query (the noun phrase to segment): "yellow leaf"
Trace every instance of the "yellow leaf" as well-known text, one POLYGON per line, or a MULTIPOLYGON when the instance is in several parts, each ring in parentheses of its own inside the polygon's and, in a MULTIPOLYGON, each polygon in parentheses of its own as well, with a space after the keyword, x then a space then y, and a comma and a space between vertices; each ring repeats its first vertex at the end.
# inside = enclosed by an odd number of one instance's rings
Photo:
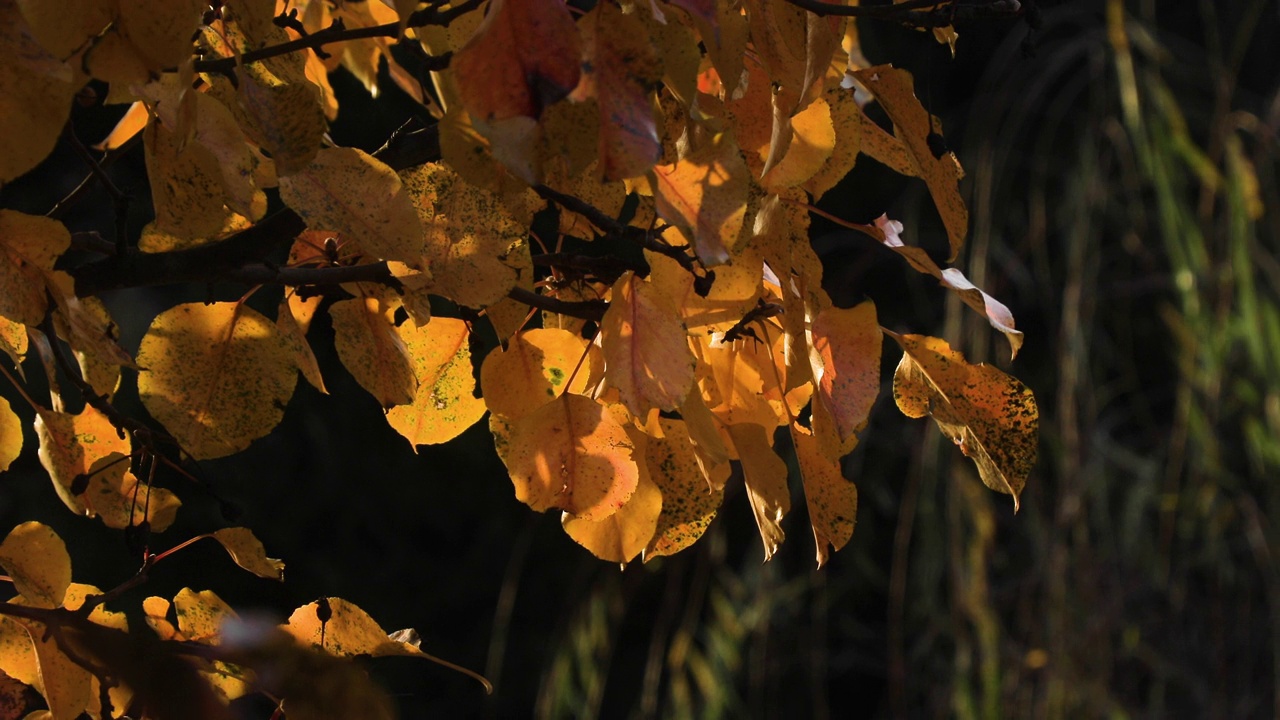
POLYGON ((80 485, 91 469, 99 460, 113 454, 126 455, 130 454, 130 442, 126 437, 122 437, 106 416, 87 404, 80 414, 75 415, 42 409, 38 410, 35 425, 40 444, 39 457, 42 464, 49 473, 57 493, 70 510, 78 514, 87 513, 80 485))
POLYGON ((117 89, 130 87, 144 83, 151 79, 151 72, 148 61, 130 41, 123 36, 120 28, 113 26, 95 39, 84 55, 83 67, 95 78, 109 83, 111 87, 117 89))
POLYGON ((691 545, 700 538, 714 518, 723 499, 723 484, 731 471, 727 461, 717 465, 713 471, 716 477, 709 487, 685 421, 659 418, 662 436, 648 438, 645 456, 650 476, 661 492, 662 506, 656 529, 644 551, 645 563, 654 557, 673 555, 691 545))
POLYGON ((616 512, 634 493, 639 473, 632 443, 625 429, 602 405, 587 397, 566 393, 513 424, 507 448, 507 465, 516 490, 516 497, 536 511, 559 508, 588 521, 601 520, 616 512))
MULTIPOLYGON (((694 276, 672 258, 646 250, 645 257, 651 268, 649 279, 661 296, 678 309, 690 333, 711 332, 725 332, 740 320, 744 314, 753 308, 761 294, 763 263, 761 256, 753 247, 748 246, 732 254, 728 263, 715 268, 715 279, 705 298, 694 290, 694 276)), ((671 227, 663 234, 669 239, 680 232, 671 227)))
POLYGON ((10 210, 0 209, 0 314, 13 321, 32 326, 39 325, 43 320, 47 307, 46 273, 51 272, 55 261, 70 246, 70 234, 61 223, 44 217, 30 215, 10 210))
POLYGON ((221 626, 225 619, 238 617, 234 610, 212 591, 206 590, 197 592, 184 587, 174 598, 173 605, 178 630, 183 640, 204 644, 218 644, 221 626))
POLYGON ((34 521, 27 521, 13 528, 0 545, 0 564, 12 579, 17 590, 27 602, 36 607, 55 608, 62 605, 71 581, 71 561, 63 540, 48 526, 34 521))
POLYGON ((581 64, 581 52, 577 26, 565 5, 557 0, 494 0, 476 33, 454 56, 449 69, 456 75, 462 103, 472 116, 487 122, 518 116, 538 117, 543 109, 567 95, 578 83, 581 64))
POLYGON ((598 558, 610 562, 624 564, 629 562, 642 552, 654 535, 662 508, 664 499, 663 494, 650 477, 646 468, 642 465, 639 469, 639 475, 635 491, 622 507, 610 516, 598 521, 589 521, 566 512, 562 516, 562 525, 566 533, 576 542, 598 558))
POLYGON ((1037 456, 1038 428, 1038 410, 1033 394, 1020 381, 987 364, 971 365, 943 340, 926 336, 889 334, 904 349, 904 355, 894 375, 894 396, 900 410, 909 417, 932 416, 944 434, 960 446, 961 451, 975 462, 984 483, 990 488, 1013 496, 1015 513, 1019 506, 1019 496, 1037 456))
POLYGON ((843 477, 840 464, 823 453, 816 438, 803 427, 792 424, 791 433, 802 478, 807 505, 816 545, 817 565, 820 569, 828 560, 830 552, 839 551, 851 538, 856 520, 857 502, 857 486, 843 477))
POLYGON ((533 329, 514 335, 505 350, 495 350, 486 357, 481 369, 481 385, 485 403, 490 411, 504 416, 511 421, 517 420, 566 392, 585 394, 592 385, 591 381, 602 365, 599 348, 568 331, 555 329, 533 329))
POLYGON ((289 302, 297 293, 282 301, 278 308, 276 325, 282 337, 290 346, 297 367, 307 381, 320 392, 328 394, 315 355, 306 337, 306 332, 295 312, 295 303, 289 302))
MULTIPOLYGON (((156 217, 151 227, 153 231, 182 240, 202 239, 217 235, 227 223, 232 212, 224 203, 219 160, 202 145, 188 142, 172 129, 153 121, 144 132, 148 177, 150 181, 156 217)), ((144 251, 166 250, 174 248, 143 247, 144 251)))
POLYGON ((673 164, 654 167, 653 193, 658 214, 693 240, 697 254, 707 265, 718 265, 729 261, 729 252, 737 243, 744 221, 749 183, 748 172, 737 147, 730 136, 721 134, 700 153, 685 157, 673 164))
POLYGON ((720 468, 727 468, 732 455, 721 434, 718 422, 707 406, 701 392, 690 392, 680 409, 680 413, 685 423, 699 467, 711 492, 721 492, 727 478, 720 472, 720 468))
POLYGON ((296 366, 290 344, 267 318, 240 303, 188 303, 172 308, 157 316, 141 341, 137 361, 145 369, 138 377, 138 392, 143 405, 195 459, 210 459, 236 453, 272 430, 279 422, 297 381, 296 366))
POLYGON ((283 581, 285 563, 277 559, 267 557, 263 545, 249 529, 241 527, 219 529, 211 536, 222 544, 237 565, 257 576, 268 579, 283 581))
POLYGON ((374 657, 391 656, 424 656, 423 652, 413 643, 395 640, 371 617, 361 608, 341 598, 331 597, 296 608, 282 628, 300 642, 339 657, 366 655, 374 657), (322 611, 328 619, 321 621, 322 611))
POLYGON ((818 172, 832 155, 836 142, 836 136, 830 109, 825 100, 818 98, 799 113, 789 119, 793 133, 785 154, 761 177, 761 185, 774 193, 780 188, 793 187, 806 182, 818 172))
POLYGON ((304 218, 311 228, 333 230, 356 242, 364 249, 382 259, 399 260, 416 267, 423 253, 422 227, 408 194, 403 192, 400 178, 382 162, 355 148, 331 148, 320 151, 313 162, 302 171, 279 179, 281 198, 304 218))
POLYGON ((868 300, 850 309, 831 307, 824 310, 811 320, 812 373, 816 381, 817 399, 830 415, 839 439, 839 455, 848 454, 857 443, 857 433, 864 428, 880 387, 880 359, 883 340, 878 324, 874 302, 868 300))
POLYGON ((903 140, 887 132, 865 114, 859 107, 855 116, 860 128, 860 152, 868 155, 897 173, 911 177, 919 176, 919 170, 915 165, 903 140))
POLYGON ((641 176, 661 157, 661 145, 656 126, 652 101, 653 89, 662 79, 662 65, 645 26, 634 14, 624 14, 620 7, 612 3, 600 3, 577 24, 582 34, 584 73, 572 97, 576 102, 595 97, 599 108, 599 165, 605 182, 641 176))
POLYGON ((46 275, 49 291, 58 306, 53 316, 56 330, 71 346, 84 379, 99 394, 111 398, 120 380, 120 367, 138 368, 132 359, 117 341, 118 330, 101 300, 95 297, 80 298, 75 295, 74 282, 65 272, 55 271, 46 275))
POLYGON ((329 310, 333 321, 335 347, 344 365, 361 386, 371 393, 383 408, 412 403, 417 387, 412 364, 399 329, 394 324, 392 317, 394 309, 384 306, 378 298, 363 297, 335 302, 329 310))
POLYGON ((156 70, 173 67, 190 57, 193 49, 192 38, 200 24, 205 6, 203 0, 175 0, 158 4, 147 0, 118 0, 118 14, 116 21, 122 35, 128 39, 147 60, 151 69, 156 70))
MULTIPOLYGON (((72 67, 60 59, 62 55, 49 53, 32 38, 32 30, 20 13, 16 2, 6 0, 0 3, 0 186, 31 170, 52 151, 70 113, 72 99, 83 83, 83 76, 78 77, 72 67)), ((40 3, 54 13, 63 13, 62 21, 72 26, 59 3, 40 3)))
POLYGON ((51 720, 73 720, 81 716, 91 701, 92 675, 62 652, 53 638, 47 636, 47 630, 44 624, 32 621, 18 621, 30 636, 35 652, 38 668, 38 689, 44 697, 49 708, 47 717, 51 720))
POLYGON ((23 324, 0 315, 0 350, 8 355, 18 373, 22 374, 21 362, 28 349, 28 340, 26 328, 23 324))
POLYGON ((849 173, 854 166, 862 145, 862 112, 855 101, 853 91, 834 86, 825 92, 824 99, 829 108, 829 113, 834 131, 834 145, 829 157, 815 174, 803 183, 802 187, 814 197, 815 202, 849 173))
POLYGON ((97 461, 89 471, 89 481, 86 491, 77 498, 84 504, 86 516, 98 515, 106 526, 117 529, 139 524, 144 520, 149 521, 151 532, 164 532, 173 522, 181 502, 170 490, 153 486, 143 485, 131 471, 127 456, 114 453, 97 461))
POLYGON ((65 2, 51 3, 40 0, 17 0, 17 4, 29 25, 32 36, 51 54, 58 57, 68 57, 107 27, 112 21, 116 3, 112 0, 69 0, 65 2))
POLYGON ((409 441, 415 452, 419 445, 444 443, 456 437, 480 419, 485 413, 485 402, 474 396, 475 382, 469 347, 470 332, 465 322, 453 318, 435 317, 427 325, 410 327, 407 322, 401 329, 418 382, 418 387, 411 404, 392 408, 387 414, 388 423, 409 441))
POLYGON ((22 422, 14 412, 6 399, 0 397, 0 472, 7 470, 13 462, 20 456, 23 443, 23 435, 22 422))
POLYGON ((915 95, 912 76, 906 71, 887 65, 881 65, 856 72, 855 77, 870 89, 895 125, 898 135, 907 150, 916 173, 925 180, 947 230, 951 253, 949 261, 955 260, 968 232, 968 211, 959 193, 958 184, 959 178, 958 165, 949 152, 935 158, 926 139, 933 130, 929 115, 915 95))
POLYGON ((308 81, 286 82, 255 63, 250 63, 239 76, 240 86, 235 90, 221 90, 219 98, 233 113, 250 139, 271 155, 277 174, 282 177, 304 170, 317 156, 327 125, 319 100, 319 89, 308 81))
POLYGON ((39 682, 38 663, 33 642, 23 626, 14 620, 7 617, 0 617, 0 670, 9 676, 27 685, 36 686, 39 682))
POLYGON ((785 536, 780 524, 785 515, 790 511, 790 495, 787 486, 787 466, 772 448, 772 430, 756 424, 736 424, 727 428, 740 457, 748 498, 762 538, 766 561, 772 558, 785 536))
POLYGON ((777 387, 777 379, 772 369, 773 357, 768 346, 750 337, 737 341, 726 343, 717 337, 701 337, 696 341, 698 358, 708 368, 718 396, 708 403, 712 412, 725 425, 756 424, 769 429, 787 421, 779 415, 766 396, 769 389, 777 387))
POLYGON ((670 411, 679 406, 689 392, 694 380, 694 359, 688 348, 685 328, 667 298, 660 296, 653 285, 627 272, 613 286, 611 304, 601 320, 600 333, 605 365, 605 380, 609 386, 617 389, 623 402, 633 415, 642 416, 653 407, 670 411))
POLYGON ((525 241, 528 229, 512 219, 502 198, 465 182, 444 164, 429 163, 404 173, 403 180, 426 235, 426 255, 433 277, 435 292, 466 306, 480 308, 490 305, 505 297, 525 269, 531 272, 528 247, 525 241))

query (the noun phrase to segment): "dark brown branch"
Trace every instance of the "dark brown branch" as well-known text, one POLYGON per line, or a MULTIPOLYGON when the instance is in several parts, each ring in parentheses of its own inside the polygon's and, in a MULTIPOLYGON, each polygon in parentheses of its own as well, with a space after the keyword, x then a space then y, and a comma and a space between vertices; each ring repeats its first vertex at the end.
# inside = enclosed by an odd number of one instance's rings
POLYGON ((115 246, 118 255, 126 251, 127 235, 127 220, 129 204, 129 197, 116 187, 103 168, 75 134, 72 124, 69 120, 64 128, 64 135, 82 160, 89 166, 91 175, 96 178, 112 198, 116 222, 115 227, 116 231, 115 246))
POLYGON ((566 301, 545 295, 540 295, 530 290, 517 287, 508 292, 507 297, 532 307, 581 319, 599 322, 608 308, 608 303, 602 300, 566 301))
MULTIPOLYGON (((56 218, 76 202, 93 186, 92 182, 98 175, 91 169, 90 173, 66 196, 57 202, 54 207, 47 212, 46 216, 56 218)), ((140 131, 115 149, 106 151, 97 163, 98 168, 104 170, 142 141, 142 135, 140 131)))
POLYGON ((753 323, 782 314, 784 310, 781 304, 775 303, 769 303, 761 299, 754 308, 747 312, 740 321, 724 333, 723 340, 727 343, 746 337, 750 337, 758 342, 762 341, 749 326, 753 323))
MULTIPOLYGON (((197 60, 194 64, 195 72, 229 74, 239 65, 278 56, 305 49, 321 48, 325 45, 360 39, 380 37, 397 38, 400 33, 400 22, 393 22, 375 26, 347 29, 339 23, 298 39, 244 53, 238 57, 228 57, 215 60, 197 60)), ((480 7, 482 0, 468 0, 444 11, 434 6, 412 13, 407 24, 408 28, 432 25, 446 26, 455 18, 480 7)), ((440 56, 430 56, 427 69, 440 70, 448 66, 451 53, 446 53, 440 56)))

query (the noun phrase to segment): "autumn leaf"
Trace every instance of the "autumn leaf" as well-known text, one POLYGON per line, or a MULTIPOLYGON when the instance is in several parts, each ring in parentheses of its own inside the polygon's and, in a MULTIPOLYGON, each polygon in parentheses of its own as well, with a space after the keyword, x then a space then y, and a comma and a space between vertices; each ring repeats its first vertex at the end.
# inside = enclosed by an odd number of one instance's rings
POLYGON ((942 339, 923 336, 888 333, 905 352, 894 376, 894 396, 900 410, 909 417, 932 416, 944 434, 956 443, 964 454, 973 460, 984 483, 992 489, 1013 496, 1015 513, 1019 506, 1019 496, 1037 456, 1039 410, 1031 391, 1018 380, 987 364, 971 365, 942 339))
POLYGON ((935 158, 927 140, 929 134, 934 131, 929 114, 915 96, 912 76, 906 71, 887 65, 880 65, 853 73, 855 77, 870 89, 895 125, 899 138, 906 147, 915 173, 925 180, 947 230, 951 252, 949 261, 955 260, 968 232, 968 211, 959 193, 958 184, 960 177, 957 161, 948 153, 935 158))
MULTIPOLYGON (((217 645, 221 643, 221 631, 225 622, 237 620, 239 615, 212 590, 197 591, 182 587, 171 603, 163 598, 152 596, 143 601, 144 618, 147 624, 162 640, 217 645), (168 620, 171 608, 177 626, 168 620)), ((200 664, 200 674, 226 701, 233 700, 251 691, 252 672, 219 659, 200 664)))
POLYGON ((7 470, 13 462, 20 456, 23 444, 23 436, 22 423, 6 399, 0 397, 0 472, 7 470))
MULTIPOLYGON (((60 58, 65 55, 42 48, 32 36, 51 39, 44 29, 61 22, 69 34, 75 34, 74 21, 68 22, 62 3, 31 2, 40 7, 42 19, 35 24, 42 30, 37 35, 19 12, 19 4, 14 0, 3 0, 0 4, 0 185, 6 184, 34 167, 52 151, 70 113, 73 97, 85 79, 60 58), (47 20, 47 15, 60 15, 56 22, 47 20)), ((62 40, 55 43, 61 50, 62 40)), ((0 296, 9 294, 6 288, 0 296)))
POLYGON ((234 527, 221 529, 210 535, 221 544, 238 566, 262 578, 283 581, 284 563, 277 559, 267 557, 264 547, 249 528, 234 527))
POLYGON ((22 360, 28 349, 28 338, 25 326, 0 314, 0 348, 9 358, 20 376, 22 375, 22 360))
POLYGON ((729 260, 729 252, 737 243, 745 217, 749 180, 747 170, 736 145, 729 135, 719 135, 700 153, 683 158, 673 164, 653 167, 653 192, 658 213, 663 219, 680 228, 686 237, 692 238, 698 257, 709 266, 722 264, 729 260))
POLYGON ((713 466, 714 479, 710 482, 704 471, 685 421, 662 418, 658 421, 662 437, 649 437, 645 452, 649 475, 661 492, 662 508, 652 537, 644 551, 645 563, 655 557, 672 555, 690 546, 701 537, 714 518, 723 498, 723 483, 728 477, 730 468, 727 462, 713 466))
POLYGON ((412 327, 407 323, 400 328, 411 360, 418 385, 411 404, 394 407, 387 414, 387 422, 409 441, 415 451, 419 445, 443 443, 453 439, 479 420, 485 413, 485 402, 474 396, 475 384, 469 346, 470 332, 466 323, 458 319, 437 317, 425 325, 412 327))
POLYGON ((817 438, 803 427, 793 423, 791 433, 800 470, 810 519, 816 544, 817 564, 819 569, 827 562, 830 552, 839 551, 851 538, 856 520, 857 504, 857 487, 843 477, 839 461, 831 459, 821 450, 817 438))
POLYGON ((821 198, 853 169, 862 146, 862 111, 855 100, 853 91, 836 86, 826 90, 823 97, 829 109, 829 114, 834 133, 834 143, 829 156, 816 173, 803 182, 802 187, 813 196, 815 201, 821 198))
MULTIPOLYGON (((232 214, 223 201, 220 164, 217 158, 202 145, 188 142, 172 128, 153 121, 144 132, 148 178, 150 182, 156 218, 147 229, 162 236, 171 236, 180 241, 209 238, 219 234, 229 224, 232 214)), ((184 244, 152 241, 141 246, 144 251, 152 252, 176 249, 184 244)))
POLYGON ((16 588, 26 601, 37 607, 54 608, 61 606, 71 581, 71 561, 64 542, 51 528, 39 522, 29 521, 15 526, 0 545, 0 563, 11 577, 16 588))
POLYGON ((495 350, 486 357, 481 369, 481 385, 485 403, 490 411, 506 416, 509 420, 516 421, 567 391, 585 395, 603 364, 598 347, 588 344, 583 338, 565 330, 553 329, 534 329, 513 335, 506 348, 495 350))
POLYGON ((785 151, 775 163, 766 162, 766 170, 760 182, 765 189, 772 192, 805 183, 821 169, 834 152, 837 138, 830 107, 823 98, 818 98, 796 115, 781 121, 790 124, 789 138, 785 151))
POLYGON ((537 512, 557 507, 588 521, 602 520, 621 508, 635 491, 639 473, 632 443, 624 427, 600 403, 583 396, 566 393, 513 424, 507 447, 507 464, 516 492, 516 497, 537 512))
POLYGON ((601 520, 589 521, 566 512, 562 516, 562 525, 566 533, 576 542, 604 561, 623 564, 630 562, 645 549, 656 529, 664 500, 663 493, 650 477, 647 469, 642 465, 639 470, 639 477, 633 494, 616 512, 601 520))
POLYGON ((164 532, 172 523, 182 502, 168 489, 143 484, 131 471, 128 456, 116 452, 97 460, 89 470, 87 489, 77 498, 84 504, 86 516, 99 516, 106 527, 118 529, 139 525, 144 520, 148 523, 152 532, 164 532))
POLYGON ((662 65, 644 23, 633 14, 624 14, 620 7, 609 1, 599 4, 578 23, 582 33, 584 74, 572 97, 576 102, 595 97, 599 110, 599 147, 600 169, 606 182, 641 176, 661 158, 661 145, 655 121, 652 100, 653 88, 662 80, 662 65))
MULTIPOLYGON (((706 295, 700 295, 695 288, 693 275, 671 257, 645 250, 645 258, 651 269, 649 279, 661 297, 677 308, 689 332, 723 332, 729 329, 754 307, 762 292, 763 262, 761 255, 752 247, 748 246, 732 254, 729 263, 715 268, 715 279, 706 295)), ((665 236, 670 237, 679 232, 674 227, 666 231, 665 236)))
POLYGON ((771 559, 786 536, 779 523, 790 510, 790 495, 787 486, 787 466, 772 448, 771 435, 773 431, 756 424, 738 424, 728 426, 728 431, 738 452, 741 462, 747 495, 764 545, 765 561, 771 559))
POLYGON ((400 333, 393 321, 394 308, 386 307, 378 298, 363 297, 336 302, 330 308, 334 331, 334 341, 339 357, 355 379, 385 408, 408 404, 413 401, 417 385, 411 360, 400 333))
POLYGON ((41 408, 37 410, 35 429, 40 442, 39 457, 42 464, 49 473, 57 493, 70 510, 82 515, 87 511, 82 494, 81 486, 93 466, 102 459, 114 454, 124 456, 130 453, 130 439, 122 436, 108 418, 95 408, 87 405, 79 414, 62 413, 41 408))
POLYGON ((423 229, 408 193, 403 190, 400 177, 382 162, 355 148, 322 149, 312 163, 298 173, 279 178, 281 198, 313 228, 325 228, 342 234, 379 258, 402 261, 417 268, 423 254, 423 229))
MULTIPOLYGON (((278 308, 276 325, 282 338, 291 347, 296 366, 307 381, 320 392, 328 394, 314 352, 306 338, 306 330, 297 313, 305 312, 300 309, 307 306, 290 300, 297 295, 295 293, 289 298, 282 300, 278 308)), ((315 304, 309 306, 314 311, 315 304)))
POLYGON ((611 303, 600 324, 601 344, 605 361, 605 378, 607 385, 617 389, 623 402, 634 415, 643 416, 652 406, 664 410, 673 410, 680 405, 692 386, 694 375, 694 360, 688 349, 686 330, 674 310, 652 285, 627 272, 613 286, 611 303))
POLYGON ((29 215, 12 210, 0 209, 0 314, 13 321, 37 327, 43 320, 47 307, 47 295, 45 274, 53 271, 54 262, 70 246, 70 234, 61 223, 44 217, 29 215))
POLYGON ((138 391, 144 407, 176 438, 186 452, 201 460, 236 453, 277 426, 297 380, 293 348, 271 321, 242 303, 186 304, 173 307, 156 317, 141 342, 137 362, 145 370, 138 375, 138 391))
POLYGON ((812 373, 816 380, 817 398, 834 422, 840 450, 832 459, 852 451, 859 433, 865 426, 872 406, 879 392, 881 347, 883 342, 873 301, 867 300, 851 309, 827 308, 813 318, 811 327, 812 373))

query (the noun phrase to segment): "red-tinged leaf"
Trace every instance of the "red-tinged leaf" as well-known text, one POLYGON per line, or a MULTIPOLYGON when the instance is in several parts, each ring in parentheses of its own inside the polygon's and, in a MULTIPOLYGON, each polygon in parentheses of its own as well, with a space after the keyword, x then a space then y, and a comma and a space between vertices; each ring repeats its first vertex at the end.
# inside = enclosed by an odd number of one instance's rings
POLYGON ((906 148, 917 174, 925 180, 947 230, 951 251, 950 262, 956 259, 968 232, 968 211, 959 192, 958 183, 960 178, 959 165, 950 152, 935 157, 927 141, 928 135, 934 131, 929 114, 915 96, 912 76, 907 72, 888 65, 881 65, 856 72, 855 77, 870 89, 895 125, 898 136, 906 148))
POLYGON ((420 264, 424 249, 423 228, 408 192, 403 191, 400 177, 382 162, 355 148, 334 148, 320 151, 313 162, 303 171, 279 179, 281 198, 315 229, 327 229, 337 232, 379 258, 402 261, 415 268, 420 264))
POLYGON ((47 608, 56 608, 62 605, 71 581, 71 561, 64 542, 50 527, 38 522, 28 521, 13 528, 0 545, 0 564, 7 572, 21 596, 32 606, 47 608))
POLYGON ((662 65, 644 23, 633 14, 625 14, 612 1, 598 4, 580 23, 583 40, 583 64, 586 69, 573 97, 579 101, 594 97, 600 109, 600 166, 605 182, 641 176, 661 158, 662 149, 655 121, 652 101, 653 89, 662 79, 662 65))
POLYGON ((141 341, 137 361, 145 370, 138 375, 138 392, 143 405, 178 441, 185 451, 198 459, 210 459, 236 453, 277 426, 296 385, 297 374, 293 348, 269 319, 240 303, 187 303, 170 309, 157 316, 141 341))
POLYGON ((602 520, 588 521, 566 512, 562 516, 562 525, 566 533, 575 541, 601 560, 622 564, 628 563, 643 551, 655 533, 664 502, 664 495, 650 477, 647 467, 642 464, 639 468, 639 478, 634 492, 624 505, 615 512, 602 520))
MULTIPOLYGON (((0 3, 0 184, 5 184, 32 169, 52 151, 69 115, 74 95, 83 84, 83 77, 61 59, 62 55, 51 53, 37 43, 16 2, 6 0, 0 3)), ((58 13, 62 9, 62 3, 39 3, 58 13)), ((73 27, 75 22, 64 15, 63 21, 73 27)))
POLYGON ((649 437, 645 454, 649 475, 662 493, 662 511, 643 557, 645 562, 655 557, 672 555, 691 545, 701 537, 713 519, 723 499, 723 483, 728 478, 730 467, 727 462, 715 466, 712 487, 708 487, 708 478, 704 473, 686 422, 662 418, 658 421, 662 437, 649 437))
POLYGON ((898 408, 909 417, 932 416, 945 435, 953 440, 975 464, 984 483, 990 488, 1013 496, 1015 513, 1019 506, 1019 496, 1037 456, 1039 413, 1033 394, 1020 381, 987 364, 971 365, 942 339, 924 336, 890 334, 905 352, 895 374, 894 393, 898 408))
POLYGON ((689 350, 686 331, 676 312, 651 284, 627 272, 613 286, 611 303, 601 322, 601 344, 605 361, 605 379, 608 386, 618 390, 622 401, 635 416, 643 416, 653 407, 672 411, 681 404, 692 386, 694 378, 694 359, 689 350))
POLYGON ((1023 333, 1015 329, 1015 322, 1009 308, 971 283, 960 270, 953 268, 942 269, 932 260, 923 248, 905 245, 900 237, 903 227, 902 223, 884 215, 876 219, 874 227, 866 226, 865 231, 905 258, 910 265, 919 272, 933 276, 945 287, 954 291, 966 305, 986 317, 991 326, 1005 335, 1011 347, 1011 359, 1015 358, 1023 342, 1023 333))
POLYGON ((879 392, 880 360, 883 338, 880 331, 873 302, 868 300, 850 309, 831 307, 820 312, 812 321, 813 376, 817 381, 817 397, 831 416, 839 439, 841 455, 849 453, 857 442, 857 434, 866 424, 869 413, 879 392))
POLYGON ((823 453, 816 438, 803 427, 792 424, 791 433, 802 478, 807 505, 816 545, 817 565, 820 569, 828 560, 830 552, 839 551, 851 538, 856 520, 857 504, 857 486, 843 477, 840 464, 823 453))
POLYGON ((599 348, 568 331, 556 329, 534 329, 514 335, 505 349, 496 349, 487 356, 481 369, 481 384, 485 402, 489 410, 515 421, 551 401, 566 391, 584 395, 603 366, 599 348))
POLYGON ((578 83, 581 70, 581 47, 577 28, 563 0, 492 0, 488 13, 474 37, 452 57, 450 68, 458 80, 458 91, 466 108, 473 116, 486 121, 499 120, 520 115, 537 118, 545 108, 569 94, 578 83))
POLYGON ((355 379, 385 408, 412 403, 417 386, 411 360, 400 333, 393 320, 394 308, 387 307, 377 298, 366 297, 336 302, 330 309, 335 335, 334 341, 339 357, 355 379))
POLYGON ((6 399, 0 397, 0 472, 7 470, 14 461, 20 456, 23 444, 23 435, 22 422, 14 412, 6 399))
POLYGON ((418 381, 418 388, 411 404, 391 409, 387 415, 388 423, 408 440, 415 451, 418 445, 443 443, 453 439, 479 420, 485 413, 485 402, 474 396, 475 382, 469 347, 470 333, 466 322, 453 318, 436 317, 425 325, 412 327, 407 322, 401 329, 418 381))
POLYGON ((537 511, 559 508, 588 521, 602 520, 621 508, 635 491, 639 473, 632 443, 625 429, 602 405, 587 397, 567 393, 514 423, 507 447, 507 463, 518 499, 537 511))
POLYGON ((73 492, 79 478, 86 475, 99 460, 113 454, 128 455, 130 451, 130 441, 120 436, 107 417, 91 406, 87 406, 77 415, 40 409, 35 420, 35 428, 40 442, 39 457, 42 464, 49 473, 57 493, 70 510, 78 514, 86 514, 86 509, 83 498, 73 492))
POLYGON ((250 529, 240 527, 219 529, 211 536, 220 543, 238 566, 261 578, 283 581, 285 564, 280 560, 266 556, 265 548, 250 529))
POLYGON ((692 239, 698 256, 708 265, 719 265, 728 261, 730 252, 737 244, 743 224, 750 181, 747 170, 738 148, 729 135, 720 135, 701 152, 681 159, 672 165, 661 165, 654 168, 653 193, 658 214, 692 239))
POLYGON ((787 466, 772 448, 772 426, 768 429, 756 424, 729 425, 728 430, 741 460, 747 495, 764 544, 765 561, 770 560, 786 536, 779 523, 790 510, 790 496, 787 484, 787 466))
POLYGON ((40 325, 47 309, 47 293, 45 275, 53 271, 54 262, 70 246, 70 234, 61 223, 44 217, 29 215, 15 211, 0 209, 0 315, 17 322, 32 326, 40 325))

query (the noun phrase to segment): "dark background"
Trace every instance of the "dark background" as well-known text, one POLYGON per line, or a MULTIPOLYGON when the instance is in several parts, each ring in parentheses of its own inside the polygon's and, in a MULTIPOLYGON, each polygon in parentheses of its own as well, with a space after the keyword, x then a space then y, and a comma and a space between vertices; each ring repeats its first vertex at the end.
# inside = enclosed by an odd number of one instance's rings
MULTIPOLYGON (((969 462, 926 422, 907 421, 882 394, 861 445, 844 463, 861 494, 855 538, 822 572, 813 570, 813 542, 798 486, 782 552, 766 565, 744 494, 733 489, 704 540, 676 557, 620 568, 597 560, 563 534, 557 513, 535 514, 517 502, 483 422, 450 444, 411 450, 337 361, 323 314, 310 331, 330 395, 300 382, 280 428, 239 456, 198 465, 212 492, 167 473, 159 479, 185 500, 177 525, 155 541, 158 549, 227 524, 248 525, 288 567, 283 585, 248 576, 207 540, 166 561, 116 609, 133 610, 145 595, 173 596, 182 586, 214 590, 239 610, 279 616, 320 596, 341 596, 361 606, 388 629, 416 627, 424 650, 485 673, 498 688, 491 698, 465 677, 414 659, 381 659, 368 664, 408 717, 1259 717, 1280 715, 1280 575, 1277 571, 1280 449, 1280 228, 1276 133, 1280 126, 1278 2, 1143 2, 1123 3, 1125 25, 1107 26, 1105 1, 1039 2, 1039 31, 1022 19, 963 22, 955 60, 926 34, 869 21, 860 25, 866 57, 907 68, 965 168, 973 231, 958 268, 1010 307, 1026 335, 1025 349, 1011 365, 1004 339, 890 252, 815 217, 812 236, 826 266, 824 284, 840 306, 873 297, 886 327, 945 336, 971 359, 994 362, 1032 387, 1041 407, 1041 457, 1015 517, 1010 499, 985 490, 969 462)), ((0 527, 40 518, 68 540, 77 581, 113 587, 137 567, 120 533, 66 513, 31 450, 0 481, 0 527)), ((946 237, 921 182, 896 176, 863 155, 854 171, 820 205, 840 217, 864 223, 884 212, 906 224, 905 240, 942 255, 946 237)), ((374 150, 414 110, 391 82, 376 102, 343 70, 331 76, 343 110, 330 132, 336 143, 374 150)), ((60 146, 44 165, 0 192, 0 205, 43 214, 85 175, 71 148, 60 146)), ((105 297, 132 351, 153 315, 178 301, 238 297, 242 287, 124 291, 105 297)), ((135 199, 129 226, 137 230, 150 218, 145 170, 139 149, 109 168, 114 181, 135 199)), ((111 200, 95 190, 66 221, 72 231, 112 228, 111 200)), ((108 132, 121 108, 80 108, 73 119, 79 137, 94 143, 108 132)), ((120 405, 143 417, 127 377, 120 405)), ((270 705, 248 700, 245 717, 269 717, 270 705)), ((27 364, 33 395, 44 398, 38 366, 27 364)), ((885 388, 897 357, 886 345, 885 388)))

